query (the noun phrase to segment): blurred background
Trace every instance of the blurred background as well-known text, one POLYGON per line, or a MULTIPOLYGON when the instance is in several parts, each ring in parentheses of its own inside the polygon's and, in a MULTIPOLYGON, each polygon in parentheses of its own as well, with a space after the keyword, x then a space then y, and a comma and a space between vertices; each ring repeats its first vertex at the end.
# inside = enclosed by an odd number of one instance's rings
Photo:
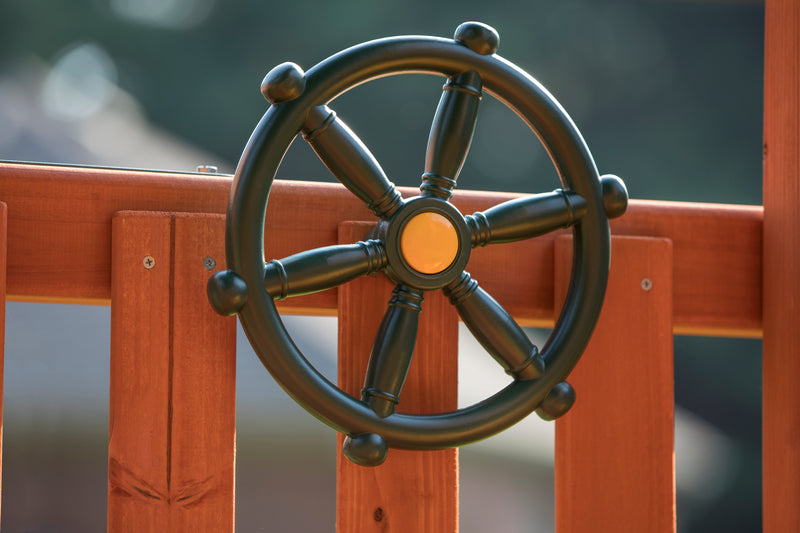
MULTIPOLYGON (((354 0, 267 3, 238 0, 85 0, 64 3, 35 0, 5 0, 0 6, 0 159, 188 171, 207 164, 232 173, 246 140, 267 106, 258 89, 266 71, 285 60, 307 68, 343 48, 377 37, 405 34, 451 35, 460 22, 477 19, 496 27, 501 37, 498 53, 530 72, 556 96, 582 131, 601 172, 622 175, 633 198, 748 204, 761 204, 763 3, 758 1, 663 0, 463 1, 370 2, 354 0)), ((110 310, 100 307, 8 303, 6 340, 2 526, 4 531, 81 532, 105 530, 110 310)), ((759 531, 761 526, 760 340, 675 337, 676 449, 679 532, 759 531)), ((274 384, 241 335, 239 341, 237 416, 237 530, 242 531, 332 531, 335 517, 335 434, 292 403, 274 384)), ((461 450, 461 520, 463 533, 553 531, 553 426, 533 417, 497 437, 461 450)), ((363 138, 395 184, 418 185, 430 123, 441 91, 442 77, 414 75, 379 80, 359 87, 337 99, 331 106, 363 138)), ((471 153, 458 183, 461 189, 543 192, 559 187, 555 173, 534 135, 508 110, 488 96, 483 100, 471 153)), ((460 401, 467 404, 503 386, 503 374, 465 332, 460 338, 460 401)), ((335 374, 336 319, 285 318, 290 330, 314 328, 315 334, 294 337, 327 373, 335 374)), ((328 172, 301 141, 292 146, 279 172, 280 178, 332 181, 328 172)), ((530 330, 535 340, 548 332, 530 330)))

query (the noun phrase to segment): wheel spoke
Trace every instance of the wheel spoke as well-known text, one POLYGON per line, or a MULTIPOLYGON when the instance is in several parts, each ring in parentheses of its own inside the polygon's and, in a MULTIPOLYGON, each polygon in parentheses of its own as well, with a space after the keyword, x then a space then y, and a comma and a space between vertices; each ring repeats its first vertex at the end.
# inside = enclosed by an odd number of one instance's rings
POLYGON ((487 351, 504 369, 510 375, 516 379, 535 379, 540 377, 544 370, 544 361, 539 355, 537 347, 532 344, 524 332, 498 302, 479 286, 465 271, 460 278, 444 288, 444 292, 456 308, 459 315, 474 336, 487 351))
POLYGON ((329 246, 303 252, 278 260, 269 261, 265 266, 264 287, 268 294, 274 298, 279 299, 322 291, 364 275, 382 270, 388 262, 382 241, 368 240, 354 244, 329 246))
POLYGON ((551 231, 572 225, 580 221, 586 213, 587 205, 583 197, 574 192, 559 189, 553 192, 524 197, 508 201, 495 206, 484 212, 479 212, 465 217, 471 232, 472 247, 492 244, 517 241, 545 234, 551 231))
POLYGON ((402 199, 395 187, 388 179, 374 156, 349 127, 327 106, 322 105, 311 108, 303 128, 303 136, 334 176, 353 193, 367 204, 370 209, 379 217, 388 220, 402 203, 402 199))
POLYGON ((474 132, 479 104, 482 94, 482 82, 478 72, 469 71, 450 78, 443 88, 443 92, 433 120, 429 136, 426 155, 425 172, 422 177, 423 182, 420 188, 423 196, 436 196, 446 200, 450 198, 458 176, 467 156, 474 132))
POLYGON ((399 395, 407 376, 416 341, 419 317, 423 299, 421 291, 399 284, 393 291, 389 306, 380 326, 373 346, 362 392, 362 399, 367 402, 377 415, 384 418, 392 414, 399 399, 399 395))

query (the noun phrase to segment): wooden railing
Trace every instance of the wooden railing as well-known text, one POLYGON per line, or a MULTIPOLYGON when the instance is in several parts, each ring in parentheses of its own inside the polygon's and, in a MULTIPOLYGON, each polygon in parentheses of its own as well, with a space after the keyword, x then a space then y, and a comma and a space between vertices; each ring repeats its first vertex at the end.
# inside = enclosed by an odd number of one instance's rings
MULTIPOLYGON (((800 149, 800 3, 790 0, 767 1, 764 207, 632 201, 628 213, 612 223, 612 267, 606 301, 595 335, 571 379, 580 400, 556 428, 556 526, 558 531, 675 531, 672 333, 759 337, 764 338, 764 531, 800 531, 800 389, 800 336, 796 307, 800 297, 800 149)), ((205 301, 205 281, 214 270, 224 268, 223 233, 229 177, 2 163, 0 173, 0 300, 110 304, 112 308, 111 388, 108 525, 110 531, 232 531, 234 526, 234 321, 215 316, 205 301)), ((453 532, 458 528, 457 452, 393 452, 384 466, 366 470, 339 459, 337 528, 344 533, 381 530, 453 532)), ((567 233, 475 252, 469 270, 522 324, 551 325, 568 281, 569 248, 567 233)), ((361 203, 338 185, 280 182, 273 187, 266 226, 266 254, 277 257, 362 236, 366 222, 374 220, 361 203)), ((284 302, 282 312, 340 316, 340 385, 347 390, 358 388, 365 364, 364 330, 373 330, 386 302, 388 285, 379 278, 362 278, 341 288, 284 302)), ((420 333, 418 362, 403 394, 410 411, 447 410, 455 403, 455 313, 441 298, 431 297, 420 333)), ((509 194, 461 192, 453 200, 462 212, 473 212, 509 198, 509 194)))
MULTIPOLYGON (((112 318, 108 523, 110 531, 203 529, 229 532, 233 527, 235 348, 233 319, 217 317, 206 302, 205 283, 213 271, 224 268, 224 210, 231 179, 227 177, 17 164, 0 165, 0 188, 8 208, 7 298, 13 300, 111 304, 112 318)), ((632 201, 628 213, 613 224, 611 277, 604 310, 589 349, 571 379, 581 398, 571 413, 557 424, 556 485, 557 522, 561 531, 596 530, 598 516, 612 529, 666 531, 674 527, 672 332, 756 336, 761 333, 762 208, 632 201)), ((369 470, 339 460, 338 531, 366 532, 380 521, 404 531, 457 531, 457 452, 438 452, 392 452, 385 465, 369 470)), ((523 323, 551 326, 568 282, 571 235, 566 233, 475 252, 469 271, 523 323)), ((279 182, 273 188, 266 227, 267 255, 282 257, 301 250, 363 238, 375 220, 363 205, 339 185, 279 182)), ((340 385, 355 395, 360 387, 371 338, 392 288, 383 278, 366 277, 325 293, 291 299, 282 304, 284 312, 340 316, 340 385)), ((404 409, 412 412, 439 411, 456 407, 457 315, 442 296, 427 297, 415 364, 404 392, 404 409)), ((460 192, 453 199, 462 212, 473 212, 511 198, 511 194, 460 192)))

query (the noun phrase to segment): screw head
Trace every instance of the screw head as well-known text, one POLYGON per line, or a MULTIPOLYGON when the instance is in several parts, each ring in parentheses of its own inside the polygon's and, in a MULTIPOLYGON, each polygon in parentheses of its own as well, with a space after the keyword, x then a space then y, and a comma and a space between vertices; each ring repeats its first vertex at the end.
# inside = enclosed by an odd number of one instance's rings
POLYGON ((653 286, 653 281, 646 277, 641 280, 641 288, 646 291, 650 291, 653 286))
POLYGON ((142 262, 144 267, 145 268, 149 270, 154 268, 156 263, 154 258, 150 255, 147 255, 143 258, 142 262))
POLYGON ((204 260, 204 265, 207 270, 213 270, 216 266, 216 262, 214 258, 210 257, 206 257, 204 260))

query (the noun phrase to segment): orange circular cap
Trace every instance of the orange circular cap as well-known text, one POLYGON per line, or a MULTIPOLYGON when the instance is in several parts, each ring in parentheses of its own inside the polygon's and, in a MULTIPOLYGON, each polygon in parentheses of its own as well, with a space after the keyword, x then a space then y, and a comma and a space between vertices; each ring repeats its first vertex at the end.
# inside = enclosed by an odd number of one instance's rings
POLYGON ((423 274, 434 274, 444 271, 456 258, 459 246, 458 237, 455 227, 446 217, 438 213, 426 211, 413 216, 403 228, 400 238, 400 247, 403 257, 410 267, 423 274))

